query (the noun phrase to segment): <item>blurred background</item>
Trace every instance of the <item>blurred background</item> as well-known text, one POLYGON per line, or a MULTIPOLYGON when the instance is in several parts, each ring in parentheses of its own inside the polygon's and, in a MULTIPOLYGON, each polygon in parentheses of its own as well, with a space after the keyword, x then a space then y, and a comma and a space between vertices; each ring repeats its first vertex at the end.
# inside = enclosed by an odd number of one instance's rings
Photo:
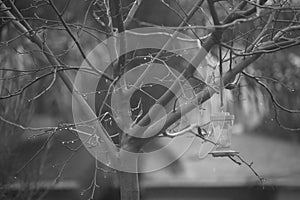
MULTIPOLYGON (((269 95, 264 88, 257 86, 253 81, 242 78, 240 86, 228 93, 228 108, 236 117, 232 139, 232 149, 239 151, 241 156, 250 163, 260 176, 266 179, 263 185, 246 165, 238 165, 227 158, 215 158, 209 155, 204 159, 198 159, 198 153, 201 141, 194 142, 191 147, 177 162, 162 170, 141 175, 142 199, 261 199, 299 199, 300 193, 300 131, 294 132, 280 128, 274 117, 274 109, 269 95)), ((74 155, 70 149, 80 147, 80 142, 76 134, 68 130, 63 130, 52 136, 14 126, 0 119, 0 199, 87 199, 93 195, 95 199, 118 199, 118 183, 116 173, 98 163, 102 170, 95 170, 95 159, 83 148, 79 148, 74 155), (95 176, 98 186, 93 194, 93 183, 95 176)), ((52 88, 36 100, 30 101, 35 95, 46 88, 53 81, 50 75, 42 80, 32 85, 20 95, 0 100, 0 116, 10 121, 30 127, 56 127, 72 121, 71 95, 60 79, 56 80, 52 88)), ((1 40, 0 57, 0 96, 6 96, 26 85, 28 81, 49 71, 49 65, 36 46, 23 37, 18 37, 19 34, 11 24, 1 17, 0 36, 1 40), (45 71, 27 72, 25 71, 45 67, 45 71), (3 41, 14 40, 6 46, 3 41)), ((273 77, 265 80, 279 103, 291 109, 300 109, 300 47, 292 48, 264 56, 250 66, 246 71, 257 76, 273 77)), ((83 60, 69 35, 56 23, 57 17, 49 6, 42 5, 43 1, 16 0, 15 4, 34 28, 41 28, 46 25, 50 27, 41 34, 61 60, 69 66, 79 66, 83 60)), ((104 15, 105 11, 92 0, 54 0, 55 4, 59 10, 65 10, 64 18, 68 23, 73 24, 72 30, 76 33, 85 52, 88 52, 107 37, 100 31, 105 29, 102 24, 107 20, 104 15), (78 24, 85 24, 86 29, 80 28, 78 24), (89 35, 95 33, 96 39, 89 35)), ((151 26, 168 26, 175 27, 182 22, 181 17, 194 6, 195 0, 144 0, 137 12, 134 21, 130 24, 129 29, 151 26)), ((255 27, 260 23, 255 21, 244 25, 239 25, 225 33, 224 41, 230 41, 234 30, 238 30, 233 36, 237 37, 247 33, 247 40, 238 40, 236 45, 243 46, 260 32, 255 27)), ((279 118, 284 127, 299 128, 300 115, 278 111, 279 118)), ((189 23, 192 25, 209 25, 211 20, 207 6, 205 3, 202 8, 197 12, 189 23)), ((132 0, 123 0, 123 12, 127 13, 133 2, 132 0)), ((207 35, 210 31, 198 28, 195 32, 201 37, 207 35)), ((283 13, 280 18, 291 21, 295 16, 283 13)), ((220 6, 217 11, 221 17, 226 15, 226 9, 220 6)), ((196 38, 189 30, 184 30, 191 38, 196 38)), ((157 161, 147 160, 145 166, 157 161)), ((68 73, 74 77, 75 70, 68 73)), ((237 1, 229 1, 233 6, 237 1)), ((175 149, 170 149, 170 157, 175 149)), ((278 28, 284 24, 277 23, 278 28)), ((213 56, 217 50, 212 51, 213 56)))

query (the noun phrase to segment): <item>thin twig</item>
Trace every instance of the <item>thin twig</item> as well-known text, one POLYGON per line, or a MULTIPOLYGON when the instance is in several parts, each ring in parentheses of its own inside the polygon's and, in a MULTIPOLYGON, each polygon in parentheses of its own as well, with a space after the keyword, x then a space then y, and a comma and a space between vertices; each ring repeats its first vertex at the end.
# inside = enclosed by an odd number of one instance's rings
POLYGON ((31 127, 26 127, 22 125, 15 123, 6 119, 1 116, 0 117, 0 121, 2 121, 12 126, 14 126, 21 129, 25 131, 32 131, 36 132, 41 131, 54 131, 58 128, 56 127, 41 127, 37 128, 31 127))
POLYGON ((249 163, 243 159, 240 155, 239 156, 238 154, 234 156, 236 157, 251 170, 259 180, 262 185, 264 186, 264 184, 266 180, 266 179, 259 175, 255 169, 253 167, 253 162, 249 163))
POLYGON ((274 96, 270 88, 264 83, 259 80, 260 79, 256 77, 245 72, 242 72, 242 74, 249 78, 250 78, 256 82, 265 89, 266 89, 266 90, 270 96, 270 97, 272 101, 276 106, 277 107, 281 109, 286 112, 290 113, 299 114, 300 112, 300 110, 297 110, 289 109, 279 103, 274 96))
POLYGON ((18 170, 17 171, 15 175, 17 175, 22 171, 36 158, 37 158, 37 157, 47 146, 50 141, 53 137, 55 133, 54 131, 51 135, 49 135, 47 139, 43 144, 39 150, 37 150, 33 156, 18 170))

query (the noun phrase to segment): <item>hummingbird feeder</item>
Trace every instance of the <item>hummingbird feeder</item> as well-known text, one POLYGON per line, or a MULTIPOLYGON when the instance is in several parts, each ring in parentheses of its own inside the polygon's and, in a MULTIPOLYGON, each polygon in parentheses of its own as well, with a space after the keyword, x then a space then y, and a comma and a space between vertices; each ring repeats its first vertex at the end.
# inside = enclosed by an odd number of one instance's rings
POLYGON ((238 154, 238 152, 230 149, 231 144, 232 126, 233 128, 234 119, 234 115, 232 115, 228 112, 224 112, 224 104, 223 100, 224 96, 223 91, 224 93, 223 72, 223 62, 221 58, 222 58, 222 48, 223 47, 219 46, 219 52, 220 62, 219 67, 220 79, 219 84, 220 94, 221 110, 222 111, 215 115, 211 115, 211 132, 212 136, 216 142, 214 149, 210 154, 211 154, 215 157, 230 157, 238 154))
POLYGON ((212 152, 210 152, 214 157, 218 157, 233 156, 238 154, 238 152, 230 149, 231 145, 231 141, 232 129, 234 121, 234 115, 232 115, 228 112, 221 112, 219 113, 211 116, 211 137, 213 137, 216 142, 215 148, 214 148, 212 152))

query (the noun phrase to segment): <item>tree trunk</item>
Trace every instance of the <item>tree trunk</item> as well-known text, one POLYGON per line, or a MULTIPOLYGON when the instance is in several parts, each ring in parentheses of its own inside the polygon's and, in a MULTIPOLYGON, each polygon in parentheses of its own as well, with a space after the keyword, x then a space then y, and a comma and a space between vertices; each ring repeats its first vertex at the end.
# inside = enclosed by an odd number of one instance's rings
POLYGON ((119 153, 120 157, 120 165, 124 167, 118 170, 118 174, 119 178, 120 192, 121 200, 140 200, 139 180, 138 176, 139 162, 138 156, 132 156, 132 154, 128 154, 128 152, 136 153, 140 152, 138 147, 133 144, 130 139, 133 137, 124 134, 122 138, 122 147, 119 153))
POLYGON ((131 173, 120 171, 118 171, 120 188, 121 200, 140 200, 140 193, 139 186, 138 173, 131 173))

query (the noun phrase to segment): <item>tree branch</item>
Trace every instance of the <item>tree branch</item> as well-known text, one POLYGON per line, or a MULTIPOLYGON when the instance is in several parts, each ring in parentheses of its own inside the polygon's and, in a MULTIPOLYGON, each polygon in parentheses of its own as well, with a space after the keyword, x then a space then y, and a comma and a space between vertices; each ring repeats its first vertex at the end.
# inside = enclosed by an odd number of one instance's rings
MULTIPOLYGON (((158 130, 155 127, 156 122, 148 128, 144 126, 149 120, 150 116, 154 116, 161 111, 160 106, 156 106, 159 104, 165 106, 173 98, 172 91, 178 91, 178 81, 174 81, 176 82, 171 86, 172 89, 168 90, 158 101, 158 103, 151 107, 148 113, 139 121, 138 126, 134 126, 131 130, 131 135, 136 136, 143 134, 147 129, 151 130, 151 135, 157 135, 160 130, 158 130)), ((211 35, 202 46, 198 53, 193 59, 191 63, 187 68, 182 75, 186 78, 193 75, 194 71, 196 70, 194 66, 200 64, 214 45, 218 43, 221 38, 223 33, 226 29, 216 29, 211 35)), ((197 99, 195 101, 191 101, 188 105, 184 105, 183 113, 174 112, 168 115, 163 131, 168 127, 178 120, 181 116, 181 114, 185 114, 194 108, 201 102, 202 103, 208 99, 216 92, 211 88, 206 88, 203 93, 201 92, 197 95, 197 99)), ((223 24, 230 23, 240 18, 244 18, 251 15, 256 11, 255 7, 245 11, 239 11, 240 4, 224 19, 223 24)), ((230 78, 234 78, 235 75, 245 68, 260 56, 253 56, 249 59, 246 59, 242 64, 238 65, 235 69, 231 70, 231 73, 224 76, 224 85, 230 82, 230 78)), ((134 139, 135 141, 135 137, 128 136, 127 140, 134 139)), ((267 0, 263 0, 264 4, 267 0)), ((143 72, 146 73, 147 69, 143 72)), ((160 120, 157 121, 160 122, 160 120)))
POLYGON ((143 0, 135 0, 135 3, 134 1, 133 5, 130 10, 125 20, 124 19, 124 24, 125 28, 127 28, 132 20, 133 20, 134 16, 137 11, 143 0))

